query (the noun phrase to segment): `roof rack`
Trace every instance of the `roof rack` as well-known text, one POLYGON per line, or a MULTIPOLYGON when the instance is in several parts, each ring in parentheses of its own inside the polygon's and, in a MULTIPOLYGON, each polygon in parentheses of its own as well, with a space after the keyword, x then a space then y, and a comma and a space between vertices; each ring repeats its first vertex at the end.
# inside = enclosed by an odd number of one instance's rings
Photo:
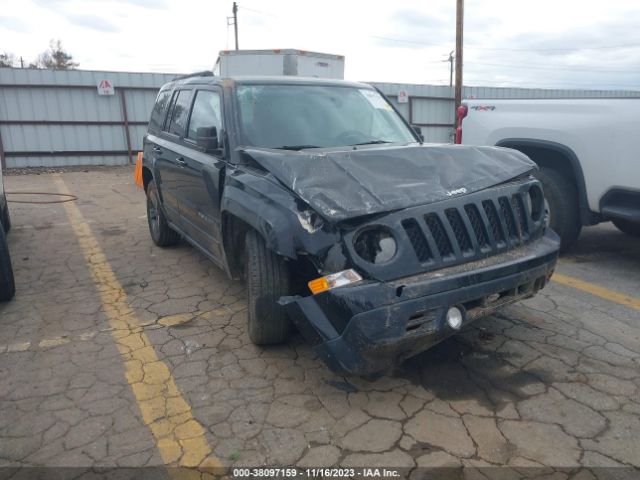
POLYGON ((212 71, 208 70, 204 71, 196 72, 189 74, 176 76, 171 80, 173 81, 185 79, 193 77, 209 77, 214 76, 212 71))

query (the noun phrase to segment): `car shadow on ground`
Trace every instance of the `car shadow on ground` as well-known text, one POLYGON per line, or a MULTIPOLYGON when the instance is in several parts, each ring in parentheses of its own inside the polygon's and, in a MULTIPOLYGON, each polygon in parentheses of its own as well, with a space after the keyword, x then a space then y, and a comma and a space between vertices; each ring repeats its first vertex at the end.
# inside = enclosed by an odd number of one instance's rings
POLYGON ((514 352, 495 351, 506 340, 490 325, 496 317, 489 317, 477 321, 475 325, 470 325, 457 335, 406 361, 396 370, 396 374, 429 391, 442 401, 464 402, 471 401, 481 408, 493 412, 502 409, 537 390, 544 389, 539 377, 528 371, 517 368, 507 360, 520 357, 520 353, 514 352))

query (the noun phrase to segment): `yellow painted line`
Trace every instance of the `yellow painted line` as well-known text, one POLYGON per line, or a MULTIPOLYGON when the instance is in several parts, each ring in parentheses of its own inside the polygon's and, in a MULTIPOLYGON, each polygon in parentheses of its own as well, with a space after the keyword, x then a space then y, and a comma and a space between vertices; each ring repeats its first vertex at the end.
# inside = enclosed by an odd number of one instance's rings
POLYGON ((71 339, 67 337, 55 337, 57 338, 47 339, 43 340, 39 342, 38 347, 41 348, 47 348, 54 347, 66 344, 72 341, 71 340, 71 339))
MULTIPOLYGON (((161 317, 156 321, 151 322, 139 323, 137 326, 141 328, 155 328, 172 327, 182 325, 197 318, 210 319, 215 316, 229 315, 230 312, 222 308, 206 311, 198 311, 190 313, 178 314, 161 317)), ((113 327, 93 331, 85 332, 81 334, 74 336, 55 337, 41 340, 37 343, 37 348, 44 349, 51 348, 79 341, 83 342, 91 339, 99 333, 108 332, 113 332, 113 327)), ((33 340, 5 345, 0 345, 0 354, 5 353, 22 352, 28 350, 36 344, 33 340)))
POLYGON ((629 296, 600 286, 592 283, 588 282, 566 275, 555 272, 552 277, 552 281, 581 290, 590 294, 610 301, 622 305, 638 310, 640 310, 640 299, 629 296))
MULTIPOLYGON (((219 459, 215 457, 205 435, 205 429, 193 416, 190 405, 183 397, 167 365, 159 359, 151 342, 143 330, 142 324, 129 304, 126 293, 118 280, 98 242, 76 204, 70 201, 62 204, 69 219, 102 302, 103 310, 109 321, 113 338, 124 361, 125 374, 138 404, 143 420, 149 427, 154 436, 160 454, 165 464, 180 467, 196 467, 210 469, 221 473, 222 465, 219 459)), ((61 193, 71 193, 59 174, 53 178, 61 193)))
POLYGON ((20 342, 22 343, 18 343, 6 346, 6 351, 10 353, 15 352, 22 352, 26 351, 30 348, 31 344, 31 342, 20 342))

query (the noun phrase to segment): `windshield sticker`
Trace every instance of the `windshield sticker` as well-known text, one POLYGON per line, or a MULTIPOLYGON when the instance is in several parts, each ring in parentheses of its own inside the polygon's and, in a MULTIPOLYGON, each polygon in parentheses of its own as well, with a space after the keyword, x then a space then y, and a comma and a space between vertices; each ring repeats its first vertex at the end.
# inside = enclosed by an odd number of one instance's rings
POLYGON ((374 108, 379 109, 391 110, 391 106, 377 91, 373 90, 363 89, 359 89, 360 93, 369 101, 374 108))

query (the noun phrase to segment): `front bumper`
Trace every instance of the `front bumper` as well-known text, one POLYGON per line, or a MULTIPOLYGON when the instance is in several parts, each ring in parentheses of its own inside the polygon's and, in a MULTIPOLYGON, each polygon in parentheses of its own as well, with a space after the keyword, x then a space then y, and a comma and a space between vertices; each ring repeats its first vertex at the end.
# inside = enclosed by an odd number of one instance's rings
POLYGON ((454 305, 463 311, 463 325, 516 301, 530 297, 546 285, 553 272, 558 257, 559 237, 548 228, 543 237, 514 250, 473 262, 387 282, 362 282, 349 286, 341 287, 308 297, 283 297, 280 301, 299 330, 329 367, 335 371, 363 374, 381 371, 423 351, 458 332, 447 325, 445 317, 448 309, 454 305))

